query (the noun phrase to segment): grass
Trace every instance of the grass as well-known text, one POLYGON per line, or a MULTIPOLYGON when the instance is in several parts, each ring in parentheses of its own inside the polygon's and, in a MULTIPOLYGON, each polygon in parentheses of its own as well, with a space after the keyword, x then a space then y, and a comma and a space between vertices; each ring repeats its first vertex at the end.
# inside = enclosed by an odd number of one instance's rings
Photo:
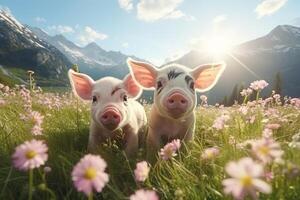
MULTIPOLYGON (((232 199, 223 193, 222 180, 227 177, 223 167, 230 161, 234 161, 246 156, 251 156, 249 149, 238 149, 237 144, 249 139, 260 138, 264 127, 264 122, 267 118, 271 122, 281 123, 281 127, 274 132, 274 137, 281 145, 284 152, 285 164, 273 164, 267 167, 274 173, 274 179, 268 183, 272 186, 272 193, 268 195, 259 194, 261 199, 299 199, 300 193, 300 176, 289 177, 287 163, 292 163, 300 167, 300 157, 299 150, 288 146, 292 136, 300 131, 300 110, 290 105, 282 106, 273 105, 272 109, 278 110, 279 115, 275 117, 265 117, 267 107, 257 106, 250 108, 246 116, 239 112, 240 105, 226 108, 206 107, 197 107, 196 111, 197 117, 195 136, 194 140, 182 146, 179 153, 174 159, 167 161, 160 160, 152 165, 149 177, 145 183, 135 183, 133 172, 137 161, 145 160, 145 148, 141 147, 139 154, 135 159, 127 159, 122 150, 114 143, 104 145, 100 154, 108 164, 107 172, 109 173, 110 180, 102 192, 96 195, 95 199, 126 199, 139 188, 153 189, 158 193, 161 199, 176 199, 180 200, 203 199, 232 199), (200 159, 204 149, 213 146, 219 146, 221 154, 213 160, 207 161, 200 159), (230 120, 226 123, 227 127, 221 130, 212 129, 213 121, 224 112, 230 114, 230 120), (247 122, 249 116, 256 116, 253 124, 247 122)), ((70 174, 74 165, 87 153, 86 147, 88 139, 90 115, 89 110, 89 105, 79 101, 70 95, 56 97, 52 94, 43 93, 32 95, 33 109, 45 116, 43 124, 43 135, 33 137, 30 130, 34 124, 30 121, 24 121, 20 119, 20 114, 25 113, 23 100, 16 91, 16 96, 11 95, 2 97, 7 102, 0 107, 0 199, 27 199, 28 193, 28 173, 18 171, 12 167, 11 157, 16 146, 32 138, 43 139, 49 147, 49 159, 46 164, 53 170, 44 177, 43 168, 34 171, 34 188, 33 195, 34 199, 87 199, 84 195, 77 192, 73 186, 70 174), (49 105, 54 105, 54 99, 58 99, 60 103, 56 109, 55 105, 50 109, 49 105), (52 104, 45 104, 45 99, 53 99, 52 104), (45 182, 50 190, 44 188, 45 182)), ((145 106, 148 113, 150 106, 145 106)))

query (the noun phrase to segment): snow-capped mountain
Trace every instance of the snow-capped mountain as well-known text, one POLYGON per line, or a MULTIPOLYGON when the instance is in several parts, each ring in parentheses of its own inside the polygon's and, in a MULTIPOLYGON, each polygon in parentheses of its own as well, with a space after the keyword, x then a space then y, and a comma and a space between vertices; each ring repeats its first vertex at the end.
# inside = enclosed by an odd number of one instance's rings
MULTIPOLYGON (((235 85, 238 84, 242 85, 246 87, 253 81, 259 79, 265 79, 272 85, 267 88, 272 89, 274 86, 274 82, 275 76, 279 73, 282 80, 282 94, 296 97, 300 96, 300 28, 298 27, 287 25, 280 25, 275 28, 268 34, 260 38, 243 43, 234 47, 230 54, 221 58, 227 63, 227 67, 219 82, 214 89, 207 93, 212 102, 221 102, 224 96, 230 96, 235 85)), ((215 62, 219 60, 211 60, 211 57, 205 55, 197 51, 192 51, 175 61, 192 68, 203 63, 215 62)))
MULTIPOLYGON (((66 74, 67 68, 71 66, 72 64, 59 50, 50 44, 42 40, 35 34, 31 30, 24 26, 13 17, 12 14, 7 12, 3 10, 0 10, 0 64, 5 67, 6 70, 11 70, 16 69, 25 71, 28 70, 33 70, 36 72, 40 85, 43 85, 43 82, 46 81, 48 85, 67 85, 67 78, 66 74)), ((26 77, 26 73, 22 73, 25 75, 26 77)))
POLYGON ((103 49, 93 42, 83 47, 77 45, 67 39, 62 35, 51 36, 42 30, 38 28, 34 27, 30 27, 31 30, 43 40, 53 45, 61 51, 72 63, 76 63, 79 67, 81 71, 90 74, 92 77, 97 78, 108 75, 115 76, 120 78, 124 77, 127 72, 128 74, 128 69, 126 65, 126 60, 129 56, 117 51, 107 51, 103 49))

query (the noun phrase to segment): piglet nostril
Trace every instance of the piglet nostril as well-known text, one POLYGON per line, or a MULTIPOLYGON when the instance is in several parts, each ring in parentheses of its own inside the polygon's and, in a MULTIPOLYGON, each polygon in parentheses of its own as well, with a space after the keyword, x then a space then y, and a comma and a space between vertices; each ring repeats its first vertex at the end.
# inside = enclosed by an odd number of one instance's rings
POLYGON ((172 103, 173 105, 174 101, 173 99, 169 99, 168 101, 171 105, 172 103))
POLYGON ((117 115, 113 115, 114 120, 115 119, 118 119, 120 117, 117 115))
POLYGON ((107 115, 103 115, 102 117, 103 119, 107 119, 109 117, 107 115))
POLYGON ((186 100, 182 99, 181 102, 182 104, 186 104, 186 100))

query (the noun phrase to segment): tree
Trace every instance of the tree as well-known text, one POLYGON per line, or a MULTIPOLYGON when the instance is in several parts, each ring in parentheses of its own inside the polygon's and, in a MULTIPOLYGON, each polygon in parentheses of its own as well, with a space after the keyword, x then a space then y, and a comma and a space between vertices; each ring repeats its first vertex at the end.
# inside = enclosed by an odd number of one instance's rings
POLYGON ((275 77, 274 83, 273 86, 273 90, 274 90, 276 94, 278 94, 282 95, 282 80, 280 72, 278 72, 275 77))

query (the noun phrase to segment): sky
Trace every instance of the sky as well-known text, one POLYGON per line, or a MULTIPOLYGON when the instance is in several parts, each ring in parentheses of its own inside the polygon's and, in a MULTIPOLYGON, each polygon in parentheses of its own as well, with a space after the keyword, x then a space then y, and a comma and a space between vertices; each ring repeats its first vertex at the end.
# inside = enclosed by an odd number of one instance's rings
POLYGON ((95 42, 106 50, 120 51, 129 55, 134 55, 140 58, 148 60, 157 65, 180 56, 193 49, 197 50, 204 47, 203 43, 210 43, 214 39, 213 47, 223 45, 232 46, 265 35, 278 25, 287 24, 300 26, 300 0, 294 0, 0 0, 0 6, 9 10, 21 23, 41 28, 50 35, 61 34, 79 46, 84 46, 91 42, 95 42))

